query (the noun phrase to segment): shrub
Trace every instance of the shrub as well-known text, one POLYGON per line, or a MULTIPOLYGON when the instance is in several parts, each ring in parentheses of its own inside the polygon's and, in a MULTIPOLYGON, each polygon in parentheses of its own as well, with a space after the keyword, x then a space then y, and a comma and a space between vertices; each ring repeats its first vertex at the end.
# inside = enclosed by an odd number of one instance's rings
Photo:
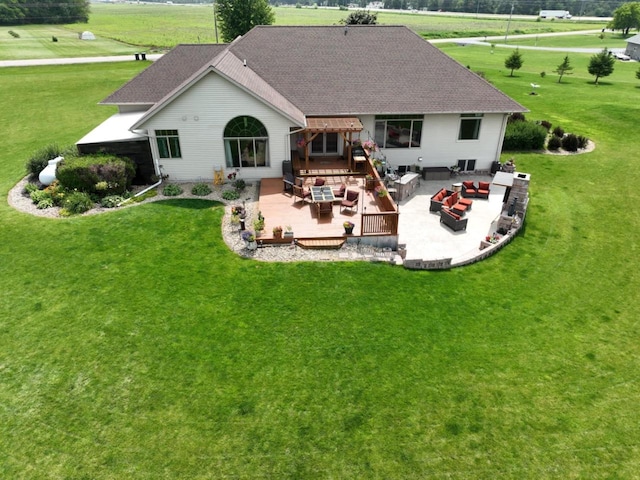
POLYGON ((542 120, 539 122, 541 126, 543 126, 547 131, 551 131, 550 130, 552 126, 551 122, 544 120, 542 120))
POLYGON ((124 201, 124 197, 117 195, 108 195, 110 196, 103 197, 100 201, 100 205, 105 208, 114 208, 124 201))
POLYGON ((503 150, 539 150, 544 148, 547 132, 544 127, 533 122, 518 121, 507 124, 503 146, 503 150))
POLYGON ((562 141, 558 136, 552 135, 549 139, 547 145, 547 149, 551 151, 556 151, 561 147, 562 141))
POLYGON ((554 128, 552 133, 557 137, 562 138, 564 135, 564 130, 560 127, 558 126, 554 128))
POLYGON ((51 197, 55 205, 60 206, 64 200, 66 192, 66 190, 61 186, 57 180, 43 190, 48 193, 51 197))
POLYGON ((526 121, 525 115, 524 114, 519 112, 515 112, 508 117, 508 123, 518 122, 522 122, 526 121))
POLYGON ((201 196, 205 196, 211 193, 212 191, 210 187, 205 183, 199 183, 194 185, 191 191, 193 195, 201 196))
POLYGON ((121 158, 114 155, 96 154, 97 155, 75 156, 67 157, 58 167, 56 175, 59 181, 66 189, 98 194, 100 196, 105 196, 124 193, 131 186, 131 182, 135 175, 135 167, 132 161, 126 158, 121 158))
POLYGON ((576 135, 574 134, 567 134, 567 135, 563 137, 561 141, 562 145, 562 148, 567 151, 574 152, 578 151, 578 139, 576 135))
POLYGON ((176 184, 167 184, 163 189, 162 193, 166 196, 177 196, 183 193, 183 188, 176 184))
POLYGON ((224 190, 221 195, 223 199, 228 200, 235 200, 239 198, 240 196, 239 192, 236 190, 224 190))
POLYGON ((42 200, 49 199, 53 201, 50 194, 47 191, 43 190, 35 190, 30 193, 30 198, 34 204, 38 205, 42 200))
POLYGON ((245 189, 246 185, 246 182, 242 179, 238 179, 233 183, 234 187, 237 191, 241 191, 245 189))
POLYGON ((20 35, 16 32, 12 30, 8 30, 10 31, 8 32, 12 37, 16 38, 20 38, 20 35))
POLYGON ((546 73, 547 72, 544 71, 540 72, 540 74, 541 78, 545 78, 546 74, 546 73))
POLYGON ((584 149, 588 147, 588 138, 580 135, 580 136, 577 137, 578 141, 578 148, 580 149, 584 149))
POLYGON ((43 209, 52 208, 54 205, 53 199, 49 198, 43 198, 43 199, 39 201, 36 205, 37 209, 43 209))
POLYGON ((58 42, 58 38, 56 36, 52 36, 52 42, 58 42))
POLYGON ((27 183, 24 188, 23 192, 28 195, 29 195, 33 192, 39 190, 38 186, 34 183, 27 183))
POLYGON ((47 165, 49 160, 56 158, 62 154, 62 150, 57 144, 50 144, 38 150, 27 160, 26 169, 32 179, 37 178, 40 173, 47 165))
POLYGON ((84 192, 76 191, 66 196, 63 202, 63 209, 65 210, 64 214, 80 214, 85 212, 89 210, 93 207, 93 202, 88 194, 84 192))

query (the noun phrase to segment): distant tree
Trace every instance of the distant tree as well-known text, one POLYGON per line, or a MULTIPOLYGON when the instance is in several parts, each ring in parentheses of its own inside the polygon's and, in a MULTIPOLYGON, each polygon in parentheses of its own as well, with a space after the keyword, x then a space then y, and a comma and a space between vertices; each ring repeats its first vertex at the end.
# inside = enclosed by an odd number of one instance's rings
POLYGON ((0 25, 16 25, 22 23, 22 19, 24 18, 25 14, 24 10, 19 3, 18 0, 0 0, 0 25))
POLYGON ((639 67, 635 74, 637 79, 639 79, 640 81, 640 67, 639 67))
POLYGON ((606 47, 601 52, 591 57, 588 69, 589 74, 596 76, 595 83, 597 86, 599 78, 609 76, 614 70, 615 59, 610 54, 606 47))
POLYGON ((86 0, 41 0, 37 1, 27 0, 0 0, 0 25, 37 24, 54 24, 87 22, 89 18, 89 2, 86 0))
POLYGON ((571 70, 574 68, 570 65, 570 61, 568 56, 569 55, 565 56, 563 61, 554 71, 554 72, 559 74, 558 84, 559 83, 561 83, 562 78, 564 74, 571 74, 571 70))
POLYGON ((273 24, 275 20, 275 16, 267 0, 216 0, 215 4, 217 20, 220 22, 220 29, 223 42, 229 43, 239 36, 245 34, 257 25, 269 25, 273 24))
POLYGON ((505 67, 511 70, 510 76, 513 77, 513 71, 521 68, 523 63, 522 55, 517 48, 512 53, 505 61, 505 67))
POLYGON ((345 19, 341 20, 341 23, 348 25, 353 25, 362 24, 373 25, 377 24, 377 14, 372 14, 367 11, 362 10, 358 10, 349 14, 345 19))
POLYGON ((618 29, 623 31, 624 35, 628 35, 631 28, 640 29, 640 2, 630 2, 623 4, 614 11, 613 19, 609 22, 608 27, 612 29, 618 29))

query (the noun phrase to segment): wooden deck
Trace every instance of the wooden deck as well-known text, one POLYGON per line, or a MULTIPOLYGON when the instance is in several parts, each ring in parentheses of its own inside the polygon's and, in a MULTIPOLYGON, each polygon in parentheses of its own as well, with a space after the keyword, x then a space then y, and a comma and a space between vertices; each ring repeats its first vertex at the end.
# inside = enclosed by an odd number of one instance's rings
MULTIPOLYGON (((330 175, 318 175, 325 179, 328 186, 335 186, 345 182, 347 189, 360 191, 360 197, 357 211, 352 212, 348 209, 342 211, 339 199, 334 202, 331 215, 322 215, 319 219, 313 203, 309 200, 304 202, 289 192, 285 192, 282 178, 263 178, 260 185, 259 208, 265 219, 265 229, 259 239, 268 242, 273 240, 272 228, 281 225, 284 229, 288 225, 292 227, 295 239, 308 239, 315 238, 336 239, 345 237, 343 222, 348 221, 354 222, 355 226, 352 237, 361 235, 361 224, 363 208, 369 214, 381 212, 372 192, 365 191, 364 184, 364 177, 340 173, 332 170, 330 175)), ((315 180, 315 176, 308 176, 305 181, 310 182, 315 180)))

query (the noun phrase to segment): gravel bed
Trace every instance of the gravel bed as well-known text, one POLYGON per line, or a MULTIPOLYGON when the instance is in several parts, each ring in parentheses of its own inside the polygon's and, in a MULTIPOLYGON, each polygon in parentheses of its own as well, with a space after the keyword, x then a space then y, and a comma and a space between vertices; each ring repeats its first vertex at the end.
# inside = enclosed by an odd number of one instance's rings
MULTIPOLYGON (((225 205, 225 214, 222 221, 222 237, 229 248, 240 256, 262 261, 286 262, 295 261, 350 261, 357 260, 390 262, 395 260, 395 255, 390 252, 363 245, 358 246, 345 244, 340 250, 310 250, 301 248, 295 245, 273 246, 267 246, 251 251, 247 249, 241 238, 238 225, 233 225, 230 220, 231 216, 230 212, 233 205, 244 205, 247 216, 245 223, 248 227, 253 224, 253 220, 257 217, 259 191, 258 184, 248 185, 238 200, 228 201, 222 198, 222 190, 228 190, 228 186, 210 186, 213 192, 205 196, 197 196, 190 193, 194 183, 179 183, 184 192, 177 196, 166 196, 162 194, 162 186, 159 187, 157 195, 138 203, 129 202, 116 209, 131 208, 150 202, 179 198, 194 198, 219 201, 225 205)), ((19 211, 36 216, 51 218, 62 218, 59 206, 46 209, 38 209, 28 196, 24 194, 24 188, 28 182, 27 176, 12 188, 8 195, 8 202, 10 206, 19 211)), ((99 214, 116 210, 98 207, 85 212, 82 216, 99 214)))

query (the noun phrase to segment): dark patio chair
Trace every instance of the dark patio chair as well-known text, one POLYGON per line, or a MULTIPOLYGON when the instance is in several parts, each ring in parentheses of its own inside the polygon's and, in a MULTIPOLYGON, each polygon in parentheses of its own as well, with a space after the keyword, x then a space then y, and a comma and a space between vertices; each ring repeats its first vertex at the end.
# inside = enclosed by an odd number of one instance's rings
POLYGON ((352 190, 346 190, 344 200, 341 201, 341 211, 345 208, 349 208, 353 214, 353 208, 357 209, 360 193, 356 191, 352 190))
POLYGON ((343 198, 345 195, 346 190, 346 186, 343 182, 338 188, 334 188, 333 191, 334 197, 339 198, 343 198))
POLYGON ((316 202, 317 212, 318 218, 326 214, 332 215, 333 213, 333 206, 332 202, 318 202, 317 204, 316 202))
POLYGON ((308 190, 303 187, 296 185, 292 185, 294 198, 295 199, 294 203, 301 201, 306 202, 309 197, 310 199, 311 195, 311 194, 308 190))

